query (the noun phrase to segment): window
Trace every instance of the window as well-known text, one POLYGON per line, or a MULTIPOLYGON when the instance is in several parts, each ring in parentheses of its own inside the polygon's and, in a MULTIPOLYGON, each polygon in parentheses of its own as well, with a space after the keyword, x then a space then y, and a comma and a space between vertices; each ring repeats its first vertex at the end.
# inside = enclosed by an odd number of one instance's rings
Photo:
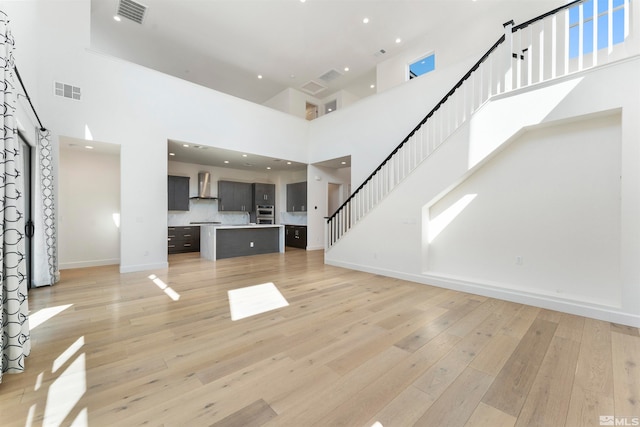
POLYGON ((421 58, 414 62, 409 65, 409 79, 415 78, 432 71, 435 69, 435 52, 421 58))
MULTIPOLYGON (((608 47, 609 21, 609 0, 588 0, 583 3, 583 54, 588 54, 593 52, 594 37, 594 1, 596 2, 597 14, 597 48, 602 49, 608 47)), ((617 44, 623 42, 625 33, 624 10, 624 0, 613 0, 612 15, 612 44, 617 44)), ((569 57, 572 58, 578 57, 579 51, 579 5, 569 9, 569 57)))

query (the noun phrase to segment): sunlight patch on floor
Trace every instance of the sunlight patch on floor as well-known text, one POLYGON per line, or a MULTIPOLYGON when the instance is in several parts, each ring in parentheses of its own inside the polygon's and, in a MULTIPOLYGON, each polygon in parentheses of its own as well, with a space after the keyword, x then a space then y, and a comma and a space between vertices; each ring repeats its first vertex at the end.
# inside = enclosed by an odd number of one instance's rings
MULTIPOLYGON (((46 404, 44 410, 43 427, 54 426, 60 426, 71 413, 87 390, 86 384, 86 368, 85 353, 80 353, 84 344, 84 336, 82 336, 64 351, 54 362, 52 368, 52 374, 66 366, 66 367, 49 387, 47 394, 46 404)), ((87 426, 86 412, 81 409, 79 414, 74 420, 72 425, 78 427, 83 426, 87 426)))
POLYGON ((29 315, 29 326, 30 330, 34 330, 38 326, 44 323, 51 318, 72 306, 72 304, 66 304, 68 305, 63 305, 41 309, 36 312, 29 315))
POLYGON ((228 291, 228 295, 230 307, 231 317, 233 321, 241 319, 283 307, 290 305, 272 282, 262 284, 228 291))
POLYGON ((180 295, 170 287, 167 284, 154 274, 152 274, 148 276, 148 277, 157 286, 168 296, 174 301, 178 301, 180 299, 180 295))

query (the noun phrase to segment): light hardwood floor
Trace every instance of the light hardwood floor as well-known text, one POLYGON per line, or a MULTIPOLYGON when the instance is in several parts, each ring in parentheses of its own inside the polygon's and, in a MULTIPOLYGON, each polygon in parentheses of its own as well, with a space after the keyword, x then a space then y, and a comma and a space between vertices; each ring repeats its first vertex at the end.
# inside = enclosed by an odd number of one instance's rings
POLYGON ((638 329, 532 307, 324 265, 321 251, 292 250, 282 253, 210 262, 191 254, 170 256, 170 269, 120 275, 115 266, 62 271, 61 283, 29 292, 30 311, 68 307, 32 329, 32 351, 23 374, 4 376, 0 388, 0 426, 80 425, 101 426, 374 426, 566 426, 600 426, 600 416, 640 417, 640 335, 638 329), (235 322, 230 319, 227 290, 273 281, 291 305, 235 322))

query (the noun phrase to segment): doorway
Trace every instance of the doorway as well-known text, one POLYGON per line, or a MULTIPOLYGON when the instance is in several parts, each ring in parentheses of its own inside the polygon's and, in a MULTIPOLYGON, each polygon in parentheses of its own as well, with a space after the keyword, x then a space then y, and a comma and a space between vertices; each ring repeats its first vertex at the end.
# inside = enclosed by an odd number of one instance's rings
POLYGON ((318 106, 314 104, 307 102, 306 103, 306 120, 312 120, 317 118, 318 116, 318 106))
POLYGON ((22 173, 23 181, 24 210, 25 230, 25 234, 26 238, 25 247, 26 275, 27 285, 28 290, 32 287, 32 272, 33 266, 32 259, 33 247, 34 225, 32 215, 32 209, 33 203, 32 199, 33 191, 32 162, 32 148, 20 132, 18 133, 20 145, 20 155, 22 159, 23 175, 22 173))
POLYGON ((342 184, 332 183, 328 183, 327 200, 327 216, 329 217, 334 214, 341 205, 343 201, 342 192, 342 184))
POLYGON ((116 144, 60 136, 59 141, 59 226, 58 230, 59 240, 59 270, 107 265, 120 265, 120 213, 121 183, 120 146, 116 144))

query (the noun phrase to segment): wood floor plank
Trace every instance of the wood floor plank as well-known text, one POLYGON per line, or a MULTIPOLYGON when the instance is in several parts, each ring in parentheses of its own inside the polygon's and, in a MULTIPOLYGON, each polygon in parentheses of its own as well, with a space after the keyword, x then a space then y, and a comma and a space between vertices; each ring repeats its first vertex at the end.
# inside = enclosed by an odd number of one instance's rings
MULTIPOLYGON (((444 333, 434 339, 414 353, 405 353, 406 357, 397 363, 389 366, 356 394, 353 394, 344 400, 324 417, 315 421, 314 425, 319 427, 329 425, 343 426, 360 425, 370 418, 371 414, 376 413, 387 405, 431 366, 439 360, 459 341, 459 337, 444 333)), ((422 406, 427 402, 418 402, 422 406)))
POLYGON ((640 417, 640 340, 637 335, 617 332, 611 332, 612 355, 612 359, 618 361, 613 366, 613 376, 615 415, 621 417, 640 417))
POLYGON ((639 329, 435 287, 323 264, 323 251, 295 251, 216 261, 202 260, 197 253, 169 256, 169 269, 120 274, 117 265, 61 271, 61 281, 54 286, 29 290, 30 311, 60 306, 65 309, 31 330, 32 352, 21 375, 4 375, 0 389, 0 425, 9 427, 31 425, 122 425, 185 426, 215 425, 326 426, 340 425, 369 427, 379 421, 384 427, 422 425, 461 426, 531 424, 550 421, 537 413, 561 414, 567 404, 565 427, 599 425, 599 415, 632 416, 637 413, 639 329), (230 317, 227 290, 273 281, 291 305, 234 322, 230 317), (181 296, 174 302, 149 277, 152 273, 181 296))
POLYGON ((431 403, 427 395, 420 390, 412 386, 406 388, 375 415, 367 421, 364 425, 368 427, 378 423, 383 426, 412 426, 420 418, 431 403))
POLYGON ((579 343, 570 339, 554 336, 548 349, 518 417, 515 427, 527 427, 553 425, 565 425, 572 391, 574 374, 579 352, 579 343))
POLYGON ((286 413, 279 414, 278 419, 266 425, 290 425, 311 426, 315 424, 324 425, 331 425, 329 417, 334 416, 336 409, 352 396, 357 395, 368 385, 383 375, 403 360, 408 357, 408 353, 396 347, 391 346, 356 369, 341 377, 330 387, 306 401, 301 401, 297 406, 286 413))
POLYGON ((412 333, 420 325, 430 322, 441 315, 445 309, 435 308, 426 313, 420 311, 420 316, 412 316, 394 329, 383 334, 372 334, 372 339, 366 341, 359 345, 355 343, 350 343, 351 350, 330 361, 327 365, 339 374, 343 375, 360 365, 373 356, 391 345, 399 339, 412 333))
POLYGON ((491 314, 473 330, 456 344, 449 353, 430 368, 413 383, 413 385, 424 392, 432 401, 436 401, 440 396, 458 377, 469 365, 488 343, 496 332, 501 328, 505 320, 496 314, 491 314))
POLYGON ((465 427, 514 427, 516 420, 516 418, 485 404, 480 402, 473 413, 470 418, 464 426, 465 427))
POLYGON ((640 329, 625 325, 623 325, 615 323, 610 323, 610 327, 612 332, 615 332, 628 335, 639 337, 640 335, 640 329))
POLYGON ((464 426, 475 410, 483 396, 491 384, 494 378, 487 374, 472 368, 466 368, 436 401, 429 407, 425 413, 415 424, 416 427, 421 426, 464 426))
POLYGON ((557 324, 546 320, 536 319, 522 339, 487 392, 482 401, 486 404, 515 417, 519 415, 544 357, 555 332, 557 324))
POLYGON ((599 415, 614 415, 613 386, 611 328, 608 322, 591 319, 584 319, 583 333, 581 339, 580 351, 578 357, 566 425, 595 426, 600 426, 599 415))
POLYGON ((211 425, 215 427, 259 427, 271 419, 272 419, 278 416, 264 400, 259 400, 235 413, 230 415, 222 420, 211 425))
POLYGON ((492 338, 485 348, 483 348, 477 356, 471 361, 470 366, 493 376, 497 376, 518 345, 520 341, 513 337, 502 334, 498 334, 492 338))
POLYGON ((466 300, 459 305, 454 305, 450 303, 445 303, 438 306, 445 309, 444 305, 453 307, 445 313, 412 334, 398 341, 395 345, 398 347, 411 352, 415 351, 427 343, 436 336, 449 328, 458 321, 463 318, 469 313, 479 306, 481 302, 477 300, 466 300))
POLYGON ((505 334, 520 339, 527 333, 531 325, 538 315, 541 309, 536 307, 523 305, 520 309, 514 320, 505 326, 504 331, 505 334))
POLYGON ((573 426, 588 427, 598 427, 602 425, 600 421, 600 416, 611 415, 615 414, 614 400, 612 395, 607 395, 597 391, 584 389, 583 387, 574 385, 572 392, 565 426, 569 427, 573 426))

